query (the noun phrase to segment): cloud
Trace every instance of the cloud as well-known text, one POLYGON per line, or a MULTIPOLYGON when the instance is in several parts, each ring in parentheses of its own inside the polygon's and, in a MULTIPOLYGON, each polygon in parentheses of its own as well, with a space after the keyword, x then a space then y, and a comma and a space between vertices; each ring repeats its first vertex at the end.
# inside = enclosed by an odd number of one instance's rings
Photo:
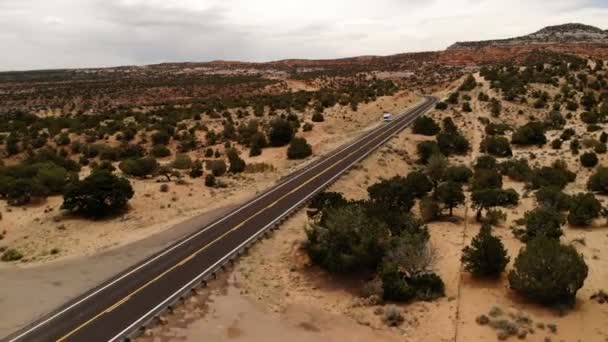
POLYGON ((581 22, 602 27, 608 20, 608 7, 603 0, 442 0, 376 0, 372 3, 360 0, 318 0, 296 1, 270 0, 42 0, 1 0, 0 5, 0 45, 11 48, 0 54, 0 70, 19 69, 103 66, 188 61, 205 61, 217 59, 263 61, 287 58, 333 58, 357 55, 383 54, 442 49, 455 41, 502 38, 530 33, 548 25, 570 22, 581 22))

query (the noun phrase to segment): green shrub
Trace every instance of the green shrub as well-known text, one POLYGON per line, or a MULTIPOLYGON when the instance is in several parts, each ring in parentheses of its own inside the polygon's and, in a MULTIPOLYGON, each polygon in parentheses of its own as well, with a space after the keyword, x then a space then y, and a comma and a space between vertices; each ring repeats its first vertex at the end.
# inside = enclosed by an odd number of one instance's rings
POLYGON ((448 107, 447 103, 443 102, 442 103, 441 101, 437 103, 435 107, 438 110, 444 110, 448 108, 448 107))
POLYGON ((496 157, 508 157, 512 156, 512 152, 510 144, 507 138, 498 136, 488 136, 482 141, 480 149, 481 152, 489 154, 496 157))
POLYGON ((193 164, 193 163, 190 157, 186 154, 176 154, 175 159, 172 163, 172 167, 179 170, 187 170, 192 168, 193 164))
POLYGON ((64 200, 61 208, 75 213, 90 217, 101 217, 114 214, 125 209, 129 200, 133 197, 134 193, 133 189, 127 179, 115 176, 111 172, 104 170, 96 170, 83 180, 76 180, 69 184, 64 193, 64 200))
POLYGON ((429 192, 433 189, 433 185, 427 176, 423 173, 419 171, 411 171, 406 177, 404 182, 404 186, 407 187, 412 195, 417 198, 421 198, 425 196, 429 192))
POLYGON ((142 178, 147 176, 152 175, 159 169, 159 165, 155 158, 149 157, 134 159, 128 159, 124 161, 119 164, 119 169, 125 174, 131 176, 138 177, 142 178))
POLYGON ((324 122, 324 118, 323 114, 319 112, 315 112, 312 116, 311 120, 314 122, 324 122))
POLYGON ((477 212, 476 217, 477 221, 481 221, 482 210, 489 210, 496 207, 504 207, 517 205, 519 201, 519 194, 513 189, 504 190, 497 188, 483 188, 478 190, 473 191, 472 196, 473 207, 477 212))
POLYGON ((424 141, 417 144, 417 153, 419 157, 419 162, 422 164, 427 164, 428 160, 434 155, 441 154, 439 147, 436 142, 432 141, 424 141))
POLYGON ((207 175, 205 178, 205 186, 210 187, 214 187, 216 184, 216 179, 214 175, 212 174, 207 174, 207 175))
POLYGON ((520 127, 513 133, 512 140, 512 144, 517 145, 527 146, 532 145, 537 145, 541 146, 547 143, 544 125, 540 122, 532 121, 520 127))
POLYGON ((473 75, 469 74, 465 79, 461 85, 458 90, 461 91, 470 91, 476 88, 477 84, 475 79, 473 75))
POLYGON ((588 152, 581 155, 580 160, 582 165, 587 168, 591 168, 595 167, 598 163, 598 159, 596 154, 592 152, 588 152))
POLYGON ((563 189, 569 183, 573 182, 576 178, 576 174, 566 169, 566 165, 560 162, 550 167, 542 167, 542 168, 533 170, 529 180, 529 186, 533 189, 538 189, 547 186, 555 186, 563 189))
POLYGON ((572 201, 571 197, 563 192, 561 188, 554 186, 547 186, 539 189, 535 194, 536 200, 539 205, 544 207, 553 209, 557 211, 565 211, 569 209, 572 201))
POLYGON ((377 267, 382 256, 382 248, 380 244, 384 239, 388 238, 388 229, 384 223, 374 218, 369 217, 360 205, 349 205, 327 210, 322 222, 318 224, 314 224, 306 231, 308 239, 305 248, 314 263, 333 273, 349 273, 366 270, 371 270, 377 267))
POLYGON ((303 159, 309 157, 312 153, 312 148, 310 144, 304 138, 298 137, 294 137, 291 141, 287 150, 287 155, 288 159, 303 159))
POLYGON ((557 239, 538 238, 529 242, 519 254, 515 260, 514 269, 510 272, 508 277, 510 286, 514 291, 527 298, 546 305, 567 304, 573 304, 578 290, 582 287, 588 274, 588 268, 582 255, 578 253, 574 247, 562 245, 557 239))
POLYGON ((431 118, 426 116, 421 116, 416 118, 413 124, 412 128, 414 133, 429 136, 433 136, 439 133, 440 129, 439 125, 431 118))
POLYGON ((211 172, 215 177, 219 177, 224 175, 226 173, 227 169, 227 168, 226 164, 224 160, 209 160, 211 161, 207 161, 207 169, 211 171, 211 172))
POLYGON ((561 139, 556 139, 552 141, 551 145, 552 149, 558 150, 561 149, 563 142, 561 139))
POLYGON ((517 221, 517 224, 524 225, 524 229, 519 229, 514 232, 517 237, 522 241, 527 242, 537 237, 544 237, 548 238, 559 239, 563 234, 561 227, 564 223, 564 218, 559 212, 551 208, 543 208, 541 207, 525 213, 523 218, 517 221))
POLYGON ((203 176, 203 165, 201 161, 200 160, 196 160, 193 164, 192 168, 190 171, 189 176, 192 178, 199 178, 203 176))
POLYGON ((608 195, 608 168, 604 167, 598 167, 593 175, 592 174, 588 180, 587 185, 587 189, 594 192, 597 192, 604 195, 608 195))
POLYGON ((452 216, 453 214, 453 208, 458 206, 464 203, 465 197, 463 192, 461 183, 451 182, 445 182, 438 186, 435 191, 434 196, 443 206, 449 210, 449 215, 452 216))
POLYGON ((470 102, 463 102, 462 107, 462 111, 468 113, 472 112, 472 108, 470 102))
POLYGON ((303 132, 308 132, 312 131, 314 126, 310 123, 305 123, 302 127, 303 132))
POLYGON ((17 261, 22 259, 23 258, 23 254, 19 251, 16 249, 12 248, 5 250, 0 259, 5 262, 17 261))
POLYGON ((235 149, 230 149, 228 150, 227 150, 226 154, 228 158, 230 166, 228 171, 234 174, 241 173, 245 171, 246 165, 245 161, 241 158, 240 157, 237 150, 235 149))
POLYGON ((171 155, 171 152, 166 146, 162 145, 155 145, 151 148, 150 153, 151 155, 156 158, 162 158, 167 157, 171 155))
POLYGON ((570 203, 570 211, 567 218, 569 224, 576 226, 590 226, 594 218, 598 218, 602 209, 602 205, 593 194, 589 193, 585 194, 581 193, 572 197, 570 203))
POLYGON ((529 180, 533 172, 528 163, 527 159, 521 159, 515 160, 511 159, 503 162, 499 165, 500 172, 504 175, 515 181, 524 182, 529 180))
POLYGON ((434 199, 430 195, 421 199, 419 203, 419 208, 420 216, 424 222, 428 223, 435 221, 439 218, 441 212, 440 210, 439 203, 434 199))
POLYGON ((290 122, 282 119, 276 119, 271 122, 270 132, 268 137, 269 139, 270 146, 277 147, 285 146, 291 142, 294 137, 295 132, 290 122))
POLYGON ((459 183, 464 184, 468 183, 471 178, 472 178, 473 174, 472 170, 467 167, 463 165, 461 166, 451 166, 446 169, 445 173, 445 177, 446 181, 456 182, 459 183))
POLYGON ((461 260, 466 270, 476 277, 498 277, 504 270, 510 259, 502 242, 498 237, 492 236, 490 225, 484 225, 477 236, 473 238, 471 245, 464 248, 461 260))
POLYGON ((370 200, 370 202, 387 210, 399 212, 409 212, 414 205, 415 195, 411 190, 410 185, 405 178, 398 176, 388 180, 384 180, 372 185, 367 189, 370 200))

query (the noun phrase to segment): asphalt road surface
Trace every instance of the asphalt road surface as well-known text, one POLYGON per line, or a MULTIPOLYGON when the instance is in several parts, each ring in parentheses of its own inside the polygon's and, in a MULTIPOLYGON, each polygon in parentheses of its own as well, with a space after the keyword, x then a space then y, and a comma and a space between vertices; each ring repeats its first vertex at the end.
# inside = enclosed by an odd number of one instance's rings
POLYGON ((237 256, 271 228, 275 227, 290 214, 305 204, 312 196, 325 188, 351 167, 405 128, 417 117, 425 113, 433 107, 437 100, 432 97, 426 97, 424 102, 361 136, 356 140, 340 148, 290 176, 275 186, 218 220, 177 242, 163 251, 125 271, 109 281, 92 290, 24 329, 6 338, 7 341, 117 341, 126 339, 168 307, 178 301, 181 296, 211 277, 220 267, 237 256))

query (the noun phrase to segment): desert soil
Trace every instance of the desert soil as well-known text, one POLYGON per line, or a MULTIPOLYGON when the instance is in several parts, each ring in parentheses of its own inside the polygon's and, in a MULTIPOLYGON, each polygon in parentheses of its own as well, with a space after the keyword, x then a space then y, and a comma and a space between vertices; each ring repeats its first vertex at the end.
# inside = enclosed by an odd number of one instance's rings
MULTIPOLYGON (((563 312, 529 303, 518 297, 510 290, 505 276, 495 281, 475 281, 462 268, 460 261, 461 252, 481 228, 467 204, 455 210, 455 219, 430 223, 431 241, 439 256, 435 269, 446 284, 446 296, 436 301, 400 304, 405 320, 404 324, 396 328, 389 328, 382 321, 383 304, 370 303, 358 296, 363 280, 334 277, 311 265, 302 247, 306 239, 305 230, 308 221, 305 213, 301 212, 294 216, 269 238, 254 246, 223 279, 190 300, 187 305, 162 319, 162 323, 148 331, 140 341, 263 341, 283 340, 360 341, 496 341, 499 331, 475 321, 479 316, 493 312, 493 320, 509 322, 525 319, 529 327, 526 341, 608 341, 608 306, 589 299, 591 295, 608 286, 608 230, 605 220, 598 220, 590 229, 577 229, 565 226, 562 242, 573 244, 584 256, 590 270, 584 286, 578 293, 576 308, 563 312)), ((416 142, 430 138, 414 135, 409 128, 357 166, 331 187, 330 191, 337 191, 352 199, 365 198, 367 187, 380 179, 405 174, 417 167, 415 150, 416 142)), ((515 188, 522 196, 521 204, 516 208, 506 210, 509 219, 493 231, 503 240, 511 259, 508 271, 523 244, 514 237, 510 228, 526 211, 535 207, 534 199, 523 190, 523 184, 505 179, 505 188, 515 188)), ((462 114, 456 122, 470 140, 474 149, 470 156, 450 159, 452 164, 464 163, 470 166, 479 153, 479 144, 483 136, 483 127, 477 117, 490 117, 486 105, 473 100, 474 113, 462 114)), ((533 164, 550 165, 556 158, 564 158, 578 175, 576 182, 568 186, 567 193, 582 192, 590 172, 582 169, 576 157, 540 148, 515 149, 515 157, 536 155, 533 164)), ((504 108, 504 119, 510 123, 522 123, 526 120, 516 114, 518 110, 516 105, 504 108)), ((429 115, 438 120, 454 113, 435 111, 429 115)), ((574 124, 579 134, 585 131, 583 126, 574 124)))
MULTIPOLYGON (((8 232, 0 245, 18 249, 25 254, 24 260, 12 263, 0 263, 0 277, 3 281, 3 290, 0 296, 0 313, 0 337, 19 328, 161 249, 168 244, 204 225, 212 219, 270 187, 282 178, 309 163, 316 157, 329 152, 379 124, 383 111, 397 111, 414 105, 421 99, 412 92, 404 91, 393 96, 380 98, 374 102, 360 106, 358 112, 352 112, 350 108, 337 106, 324 112, 325 122, 316 124, 312 132, 301 133, 313 147, 314 157, 304 161, 287 161, 285 148, 265 149, 261 157, 248 158, 244 152, 242 157, 249 163, 264 163, 272 165, 273 171, 235 176, 222 177, 222 182, 228 184, 226 188, 212 189, 205 187, 202 180, 192 180, 186 177, 187 185, 169 184, 170 190, 166 193, 159 192, 160 184, 155 180, 131 180, 136 194, 130 202, 131 209, 123 216, 101 221, 90 221, 62 215, 59 210, 61 197, 51 197, 44 203, 23 208, 2 207, 2 228, 8 232), (31 296, 31 293, 45 293, 45 296, 31 296)), ((193 159, 202 156, 202 150, 191 155, 193 159)))

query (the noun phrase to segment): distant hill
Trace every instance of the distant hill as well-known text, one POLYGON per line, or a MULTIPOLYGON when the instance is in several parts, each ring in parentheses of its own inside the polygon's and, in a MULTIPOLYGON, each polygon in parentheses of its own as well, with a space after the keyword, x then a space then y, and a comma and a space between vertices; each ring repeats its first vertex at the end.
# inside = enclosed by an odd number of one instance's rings
POLYGON ((531 44, 554 43, 558 44, 563 43, 604 43, 608 44, 608 30, 603 30, 593 26, 575 23, 566 24, 546 27, 534 33, 520 37, 505 39, 481 41, 458 42, 449 47, 448 50, 453 49, 476 49, 491 46, 520 45, 531 44))

